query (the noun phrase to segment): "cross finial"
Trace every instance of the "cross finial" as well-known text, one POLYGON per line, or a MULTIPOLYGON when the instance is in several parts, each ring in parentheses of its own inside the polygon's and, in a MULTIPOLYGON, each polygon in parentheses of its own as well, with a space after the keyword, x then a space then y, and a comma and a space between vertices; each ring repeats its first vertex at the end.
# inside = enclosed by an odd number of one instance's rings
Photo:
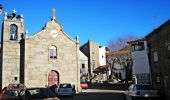
POLYGON ((11 11, 15 14, 17 11, 14 9, 11 11))
POLYGON ((52 8, 52 19, 55 19, 55 12, 56 12, 55 8, 52 8))
POLYGON ((79 43, 79 36, 77 34, 76 39, 76 43, 80 44, 79 43))

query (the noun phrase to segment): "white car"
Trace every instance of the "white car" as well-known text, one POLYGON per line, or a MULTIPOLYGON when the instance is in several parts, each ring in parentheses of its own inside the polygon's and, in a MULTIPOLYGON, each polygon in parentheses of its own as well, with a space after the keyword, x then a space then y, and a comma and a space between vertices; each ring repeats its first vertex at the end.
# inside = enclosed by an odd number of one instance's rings
POLYGON ((159 96, 157 92, 157 90, 154 90, 151 85, 139 84, 131 84, 131 85, 128 90, 124 92, 124 99, 127 100, 132 100, 142 98, 142 99, 145 98, 155 98, 155 99, 159 98, 159 96))
POLYGON ((69 96, 73 97, 75 92, 74 86, 73 88, 72 85, 68 83, 62 83, 64 84, 59 84, 56 90, 56 94, 59 96, 69 96))

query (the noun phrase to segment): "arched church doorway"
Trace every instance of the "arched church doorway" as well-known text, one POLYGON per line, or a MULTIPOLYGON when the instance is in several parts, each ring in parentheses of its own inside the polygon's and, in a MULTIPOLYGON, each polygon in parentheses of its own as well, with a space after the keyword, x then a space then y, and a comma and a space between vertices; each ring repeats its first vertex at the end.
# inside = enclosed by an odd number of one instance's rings
POLYGON ((48 75, 48 86, 50 87, 56 84, 57 86, 59 82, 59 73, 57 71, 53 70, 49 72, 48 75))

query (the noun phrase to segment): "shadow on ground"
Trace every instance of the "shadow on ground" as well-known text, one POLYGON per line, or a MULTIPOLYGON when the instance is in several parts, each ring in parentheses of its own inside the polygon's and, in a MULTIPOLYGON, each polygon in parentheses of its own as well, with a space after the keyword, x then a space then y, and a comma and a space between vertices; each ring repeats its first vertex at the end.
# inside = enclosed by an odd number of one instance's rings
POLYGON ((89 89, 99 89, 112 90, 127 90, 130 85, 131 84, 117 83, 111 83, 113 84, 107 83, 103 84, 99 83, 94 83, 96 84, 89 84, 89 89))

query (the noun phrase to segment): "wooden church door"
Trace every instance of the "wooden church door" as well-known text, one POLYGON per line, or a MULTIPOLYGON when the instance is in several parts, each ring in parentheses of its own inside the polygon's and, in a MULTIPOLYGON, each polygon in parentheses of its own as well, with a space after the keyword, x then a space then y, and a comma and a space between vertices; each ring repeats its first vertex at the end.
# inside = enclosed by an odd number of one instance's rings
POLYGON ((55 71, 50 71, 48 75, 48 86, 52 86, 56 84, 57 86, 59 82, 59 74, 55 71))

